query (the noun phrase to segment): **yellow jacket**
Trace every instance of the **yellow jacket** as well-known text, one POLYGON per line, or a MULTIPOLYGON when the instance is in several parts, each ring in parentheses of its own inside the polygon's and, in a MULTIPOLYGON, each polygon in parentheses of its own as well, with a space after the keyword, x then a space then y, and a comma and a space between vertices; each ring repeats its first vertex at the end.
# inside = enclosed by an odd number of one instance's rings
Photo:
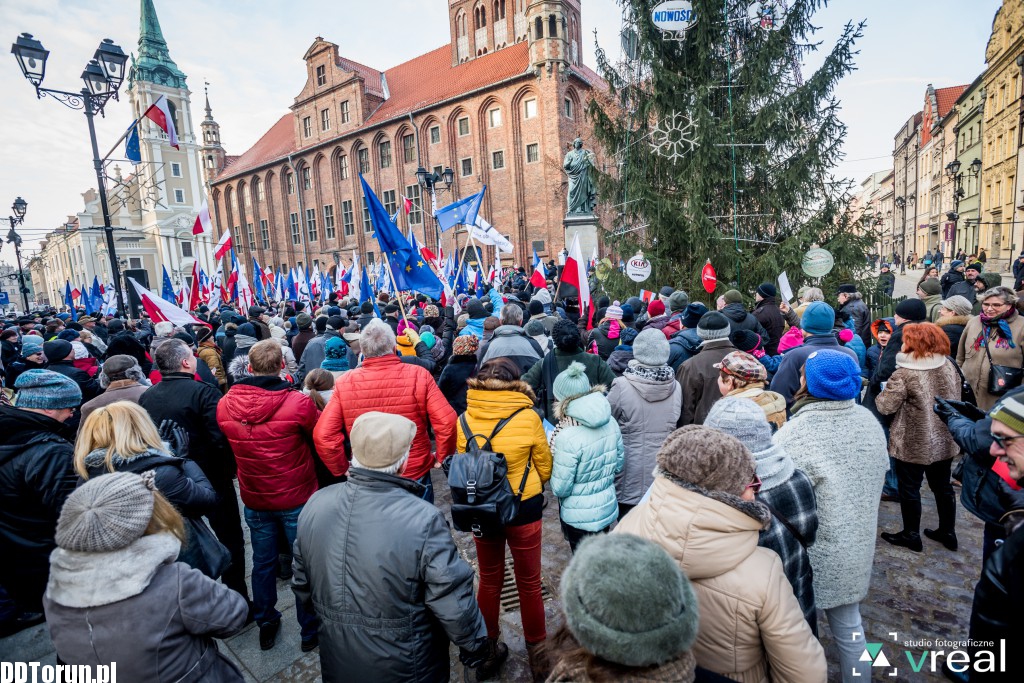
MULTIPOLYGON (((532 408, 534 404, 534 394, 529 385, 521 381, 508 382, 495 379, 482 380, 470 379, 465 416, 471 433, 483 437, 476 440, 477 445, 482 447, 498 422, 521 408, 526 408, 509 421, 491 442, 491 449, 505 456, 508 467, 508 480, 514 493, 518 491, 528 459, 533 459, 523 495, 524 500, 542 493, 542 486, 551 476, 552 458, 546 435, 539 416, 532 408)), ((457 452, 466 452, 466 436, 460 424, 456 424, 457 452)))

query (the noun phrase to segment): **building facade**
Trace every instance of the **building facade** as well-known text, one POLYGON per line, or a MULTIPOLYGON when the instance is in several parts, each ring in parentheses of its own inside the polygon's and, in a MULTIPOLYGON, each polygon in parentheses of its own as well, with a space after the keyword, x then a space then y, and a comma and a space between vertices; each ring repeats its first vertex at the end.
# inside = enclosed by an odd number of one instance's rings
POLYGON ((893 253, 887 257, 899 255, 901 262, 901 267, 905 268, 907 255, 914 249, 914 244, 917 220, 916 206, 917 198, 919 135, 922 119, 922 112, 917 112, 903 125, 894 138, 893 166, 894 170, 894 220, 892 237, 893 253))
POLYGON ((240 156, 228 156, 221 147, 219 127, 210 115, 203 125, 203 159, 212 184, 211 207, 217 231, 231 230, 237 255, 251 269, 253 255, 264 268, 314 267, 329 271, 356 251, 367 264, 380 259, 358 177, 362 174, 391 215, 399 210, 398 226, 432 249, 440 242, 448 254, 466 245, 464 230, 439 234, 432 217, 431 198, 417 183, 416 170, 421 167, 440 174, 448 166, 455 172, 451 192, 436 196, 439 207, 487 188, 480 213, 514 244, 513 261, 526 264, 532 252, 550 259, 567 243, 563 224, 567 184, 561 159, 576 136, 593 148, 584 108, 592 91, 605 85, 580 59, 581 13, 580 0, 448 0, 450 43, 383 72, 340 55, 338 46, 318 36, 304 54, 308 79, 289 109, 254 146, 240 156), (412 201, 411 212, 399 211, 405 197, 412 201))
MULTIPOLYGON (((193 236, 191 229, 205 194, 201 141, 193 125, 190 95, 185 76, 171 58, 152 0, 141 0, 139 44, 128 74, 126 98, 133 118, 139 119, 138 130, 141 164, 124 163, 127 173, 118 165, 107 166, 107 192, 120 270, 145 270, 151 287, 159 289, 165 267, 176 287, 191 280, 192 264, 197 259, 208 272, 214 264, 212 256, 213 235, 193 236), (166 95, 175 125, 180 148, 171 147, 165 133, 153 122, 141 116, 161 95, 166 95)), ((94 276, 106 285, 112 280, 98 192, 92 188, 83 194, 84 209, 45 237, 33 262, 32 280, 40 282, 40 300, 55 306, 63 303, 66 282, 74 288, 92 284, 94 276)))
POLYGON ((969 170, 976 159, 980 161, 982 154, 983 111, 985 98, 981 74, 961 95, 956 102, 957 122, 955 130, 957 150, 956 157, 960 164, 960 171, 963 175, 961 187, 964 192, 957 207, 958 217, 953 255, 962 249, 965 254, 976 253, 979 245, 980 201, 981 174, 972 174, 969 170))
POLYGON ((1007 269, 1016 254, 1024 249, 1024 226, 1019 221, 1020 206, 1024 201, 1018 189, 1018 168, 1021 128, 1021 79, 1024 50, 1024 4, 1016 0, 1009 0, 996 12, 985 54, 987 68, 981 80, 985 95, 982 137, 982 184, 980 244, 987 251, 989 268, 1007 269))

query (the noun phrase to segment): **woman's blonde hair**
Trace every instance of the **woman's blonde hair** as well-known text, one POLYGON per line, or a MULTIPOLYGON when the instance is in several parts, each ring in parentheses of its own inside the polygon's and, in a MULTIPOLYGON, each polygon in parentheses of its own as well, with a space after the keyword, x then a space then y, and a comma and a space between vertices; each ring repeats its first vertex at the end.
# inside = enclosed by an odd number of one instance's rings
POLYGON ((164 532, 170 533, 177 537, 183 545, 187 543, 187 537, 182 516, 177 510, 158 490, 154 490, 153 510, 150 522, 143 535, 151 535, 164 532))
POLYGON ((126 401, 118 401, 94 410, 82 424, 75 443, 74 456, 75 469, 83 479, 88 479, 89 475, 84 461, 87 455, 94 450, 102 448, 107 450, 105 461, 108 472, 116 471, 112 461, 115 456, 130 459, 151 449, 166 452, 166 448, 154 423, 147 412, 140 405, 126 401))

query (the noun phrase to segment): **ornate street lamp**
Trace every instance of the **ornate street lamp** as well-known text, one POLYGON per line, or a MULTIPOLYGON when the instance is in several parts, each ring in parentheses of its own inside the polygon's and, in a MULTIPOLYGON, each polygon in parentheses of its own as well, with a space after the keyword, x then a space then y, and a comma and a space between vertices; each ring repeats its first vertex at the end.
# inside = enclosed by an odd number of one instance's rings
POLYGON ((23 313, 27 314, 29 309, 28 294, 29 290, 25 282, 25 277, 20 252, 22 237, 14 230, 17 226, 23 224, 27 209, 27 202, 20 196, 14 200, 11 207, 13 215, 8 217, 10 229, 6 239, 14 246, 18 268, 18 273, 9 277, 18 280, 24 307, 23 313))
MULTIPOLYGON (((454 181, 454 170, 450 167, 446 166, 440 175, 434 172, 428 170, 423 167, 419 167, 416 172, 418 184, 431 196, 431 204, 435 204, 436 195, 443 192, 450 192, 454 181)), ((437 241, 439 235, 435 218, 435 241, 437 241)))
POLYGON ((87 119, 93 155, 93 166, 96 174, 108 254, 115 288, 118 316, 124 316, 124 298, 114 240, 106 189, 106 180, 96 138, 94 119, 96 114, 104 115, 104 107, 110 99, 118 99, 118 91, 124 80, 127 56, 119 46, 109 39, 103 40, 86 66, 81 76, 85 86, 79 93, 42 87, 46 63, 49 53, 31 34, 21 33, 11 48, 24 76, 34 87, 38 98, 49 96, 72 109, 83 110, 87 119))

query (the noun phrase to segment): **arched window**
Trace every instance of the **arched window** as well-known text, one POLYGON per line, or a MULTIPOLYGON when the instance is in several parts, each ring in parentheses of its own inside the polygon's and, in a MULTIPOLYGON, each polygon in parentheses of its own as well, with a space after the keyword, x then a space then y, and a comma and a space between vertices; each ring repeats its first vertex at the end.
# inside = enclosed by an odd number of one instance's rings
POLYGON ((541 17, 537 17, 535 21, 534 39, 539 39, 543 38, 543 21, 541 17))
POLYGON ((557 37, 557 21, 555 15, 551 14, 553 15, 549 15, 548 22, 548 33, 549 37, 557 37))

